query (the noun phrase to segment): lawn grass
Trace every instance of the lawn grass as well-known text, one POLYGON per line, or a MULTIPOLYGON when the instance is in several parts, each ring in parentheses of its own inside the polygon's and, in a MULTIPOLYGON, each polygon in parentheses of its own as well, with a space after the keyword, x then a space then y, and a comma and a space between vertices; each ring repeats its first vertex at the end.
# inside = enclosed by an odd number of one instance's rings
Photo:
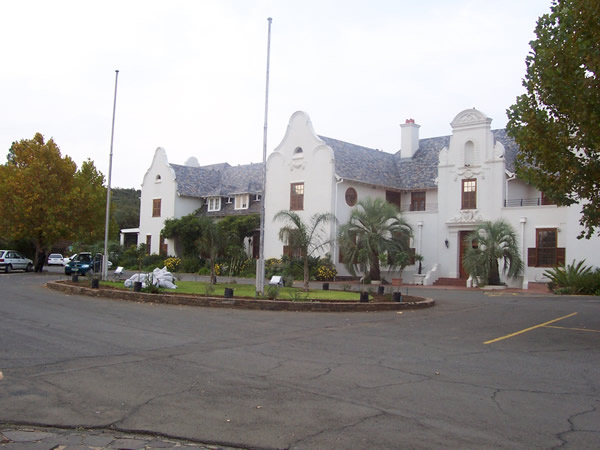
MULTIPOLYGON (((321 290, 312 290, 307 293, 300 288, 281 287, 276 299, 283 300, 336 300, 359 301, 360 297, 360 293, 351 291, 321 290)), ((250 284, 219 283, 214 286, 214 291, 209 295, 217 297, 224 297, 224 288, 233 288, 235 297, 255 297, 255 286, 250 284)), ((209 283, 192 281, 177 281, 177 290, 164 289, 164 292, 171 293, 206 295, 210 289, 209 283)), ((123 282, 102 281, 101 285, 110 287, 123 288, 123 282)), ((269 289, 265 286, 265 290, 269 289)))

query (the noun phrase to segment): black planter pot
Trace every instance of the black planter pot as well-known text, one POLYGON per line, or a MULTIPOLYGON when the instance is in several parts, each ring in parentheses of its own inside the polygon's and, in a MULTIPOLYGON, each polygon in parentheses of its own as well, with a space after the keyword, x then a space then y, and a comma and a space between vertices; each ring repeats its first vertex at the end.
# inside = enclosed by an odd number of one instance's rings
POLYGON ((94 277, 91 281, 91 287, 94 289, 98 289, 99 287, 99 279, 95 278, 94 277))
POLYGON ((142 282, 136 281, 133 285, 133 291, 136 292, 141 292, 142 286, 142 282))
POLYGON ((383 295, 384 293, 385 287, 381 285, 379 287, 378 285, 377 294, 379 295, 383 295))
POLYGON ((365 302, 369 302, 369 293, 367 292, 361 292, 360 295, 360 301, 361 303, 365 302))
POLYGON ((233 296, 233 289, 231 288, 225 288, 224 291, 224 298, 232 298, 233 296))
POLYGON ((78 282, 78 280, 79 276, 77 274, 73 274, 71 278, 71 281, 74 282, 78 282))
POLYGON ((401 302, 402 300, 402 294, 399 292, 394 292, 392 296, 394 302, 401 302))
POLYGON ((323 283, 322 288, 322 290, 329 290, 329 283, 323 283))

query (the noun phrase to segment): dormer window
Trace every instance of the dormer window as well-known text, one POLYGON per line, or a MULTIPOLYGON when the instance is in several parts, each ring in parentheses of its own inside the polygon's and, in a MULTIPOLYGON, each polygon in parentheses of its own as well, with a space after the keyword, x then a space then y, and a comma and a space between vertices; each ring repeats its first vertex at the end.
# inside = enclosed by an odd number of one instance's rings
POLYGON ((159 174, 157 174, 155 178, 155 183, 161 183, 161 175, 159 174))
POLYGON ((209 212, 213 212, 220 211, 221 207, 221 197, 210 197, 207 199, 208 211, 209 212))
POLYGON ((248 209, 249 201, 249 194, 240 194, 235 196, 235 203, 234 208, 235 210, 248 209))

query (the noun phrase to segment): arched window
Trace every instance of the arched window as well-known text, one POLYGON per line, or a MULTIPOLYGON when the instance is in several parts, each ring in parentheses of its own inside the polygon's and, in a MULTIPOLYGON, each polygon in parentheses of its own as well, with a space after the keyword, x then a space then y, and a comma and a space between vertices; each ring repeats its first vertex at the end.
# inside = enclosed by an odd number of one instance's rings
POLYGON ((159 173, 158 175, 156 175, 155 179, 155 183, 160 183, 161 181, 161 177, 159 173))
POLYGON ((293 158, 303 158, 303 149, 300 147, 296 147, 293 153, 293 158))
POLYGON ((474 144, 472 141, 468 141, 465 143, 464 150, 464 165, 468 167, 474 164, 474 144))

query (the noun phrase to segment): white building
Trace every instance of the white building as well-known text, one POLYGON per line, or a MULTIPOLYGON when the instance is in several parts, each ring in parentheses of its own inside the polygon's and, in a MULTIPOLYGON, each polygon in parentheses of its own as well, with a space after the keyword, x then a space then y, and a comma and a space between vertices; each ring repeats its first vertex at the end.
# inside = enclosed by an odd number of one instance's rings
MULTIPOLYGON (((149 253, 168 255, 180 255, 180 249, 176 248, 173 240, 161 238, 160 234, 166 219, 182 217, 195 212, 202 212, 207 215, 218 218, 230 215, 243 215, 259 213, 261 200, 263 169, 262 164, 254 164, 233 166, 222 164, 200 166, 196 158, 190 157, 184 165, 169 164, 165 149, 160 147, 156 149, 152 163, 144 177, 141 192, 139 238, 139 243, 145 243, 149 253)), ((250 255, 258 255, 256 246, 250 248, 250 255)))
MULTIPOLYGON (((451 123, 452 135, 425 139, 419 139, 419 126, 411 119, 402 124, 401 150, 394 154, 359 146, 317 135, 307 114, 299 111, 291 116, 284 139, 268 157, 266 169, 265 222, 265 258, 281 257, 284 245, 278 238, 281 222, 273 222, 273 217, 279 210, 293 210, 306 220, 316 213, 333 213, 344 224, 357 202, 367 197, 379 197, 397 205, 413 230, 412 248, 424 257, 425 285, 440 279, 457 279, 464 285, 467 276, 462 269, 462 237, 484 221, 502 218, 511 223, 519 235, 525 267, 524 275, 516 280, 505 280, 508 284, 526 288, 530 282, 544 282, 543 272, 559 262, 585 259, 588 265, 600 266, 599 239, 596 235, 590 240, 578 240, 580 211, 579 206, 559 207, 547 203, 542 193, 517 178, 515 174, 516 143, 502 130, 490 130, 491 120, 478 110, 470 109, 458 114, 451 123)), ((143 181, 140 218, 140 242, 146 242, 152 253, 177 253, 173 242, 159 240, 165 218, 181 217, 203 207, 209 215, 246 214, 259 211, 261 196, 262 164, 232 167, 227 164, 200 167, 194 157, 183 166, 168 163, 165 150, 158 148, 143 181)), ((335 244, 325 252, 331 254, 340 276, 347 275, 335 244)), ((410 282, 417 267, 409 265, 403 273, 404 282, 410 282)), ((328 224, 331 237, 337 235, 336 223, 328 224)), ((382 273, 388 280, 397 275, 382 273)))
MULTIPOLYGON (((278 238, 279 224, 269 219, 279 210, 292 209, 307 221, 315 213, 329 212, 335 215, 340 223, 346 223, 354 205, 364 197, 379 197, 397 205, 413 230, 412 248, 424 257, 425 284, 431 284, 439 278, 463 279, 469 278, 462 268, 463 237, 483 221, 502 218, 511 223, 519 235, 526 269, 522 277, 516 280, 505 280, 509 285, 527 287, 530 282, 544 281, 543 272, 559 262, 586 259, 587 264, 600 266, 599 241, 597 236, 588 241, 575 239, 580 234, 579 206, 563 207, 547 204, 542 193, 516 178, 514 164, 518 149, 514 141, 502 130, 490 130, 491 119, 475 109, 469 109, 458 114, 451 123, 452 135, 419 140, 419 126, 411 119, 402 125, 401 150, 394 154, 359 146, 317 135, 307 114, 303 112, 293 113, 283 140, 268 158, 266 189, 265 257, 280 257, 284 245, 278 238)), ((339 259, 337 248, 334 244, 329 251, 340 275, 349 275, 339 259)), ((417 267, 409 266, 403 271, 404 282, 410 281, 417 267)), ((336 224, 330 224, 330 234, 336 236, 336 224)), ((394 274, 383 274, 389 280, 394 274)))

